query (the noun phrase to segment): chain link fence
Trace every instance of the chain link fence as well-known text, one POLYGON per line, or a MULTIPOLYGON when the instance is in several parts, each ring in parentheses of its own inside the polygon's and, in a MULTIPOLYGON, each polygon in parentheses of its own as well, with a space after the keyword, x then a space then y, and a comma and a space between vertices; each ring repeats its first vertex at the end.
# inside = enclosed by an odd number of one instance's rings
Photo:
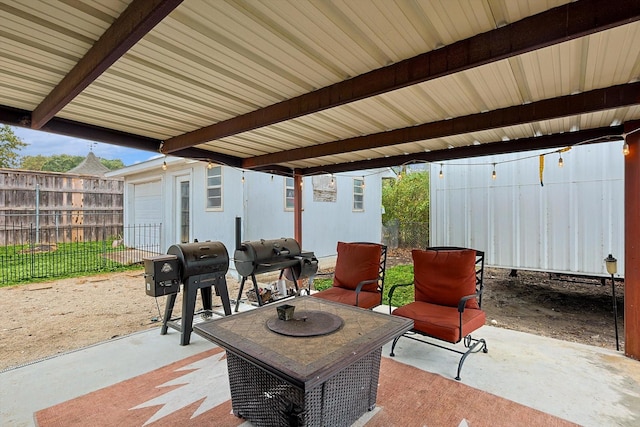
POLYGON ((143 258, 162 253, 160 247, 161 224, 150 224, 134 225, 125 227, 113 219, 111 213, 91 212, 74 213, 62 212, 49 214, 0 215, 0 285, 5 285, 26 282, 35 279, 44 279, 62 277, 79 273, 123 270, 133 264, 141 263, 143 258))
POLYGON ((401 248, 426 248, 429 244, 429 224, 422 222, 401 222, 397 220, 392 220, 382 226, 382 241, 387 247, 392 249, 401 248))

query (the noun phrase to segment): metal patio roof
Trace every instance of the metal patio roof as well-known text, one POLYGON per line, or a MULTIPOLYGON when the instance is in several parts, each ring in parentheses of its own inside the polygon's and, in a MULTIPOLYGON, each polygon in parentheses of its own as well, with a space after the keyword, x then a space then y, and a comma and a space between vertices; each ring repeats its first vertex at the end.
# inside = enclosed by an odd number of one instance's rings
POLYGON ((76 0, 0 0, 0 122, 249 169, 306 175, 544 148, 615 139, 640 126, 640 0, 436 0, 315 0, 225 0, 76 0))

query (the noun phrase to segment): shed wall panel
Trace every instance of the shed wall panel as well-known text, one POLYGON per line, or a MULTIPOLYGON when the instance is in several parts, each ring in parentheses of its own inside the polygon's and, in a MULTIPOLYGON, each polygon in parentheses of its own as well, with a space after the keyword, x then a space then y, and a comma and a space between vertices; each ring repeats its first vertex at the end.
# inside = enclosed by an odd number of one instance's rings
POLYGON ((611 252, 619 261, 618 271, 623 272, 624 248, 624 175, 622 141, 617 142, 577 146, 562 154, 564 167, 558 167, 559 152, 551 151, 530 152, 443 162, 444 178, 438 178, 439 168, 431 168, 431 245, 450 245, 474 247, 486 251, 489 265, 504 268, 534 270, 583 275, 607 276, 603 260, 611 252), (545 157, 542 187, 539 172, 539 157, 543 153, 545 157), (496 181, 491 179, 494 162, 497 175, 496 181))

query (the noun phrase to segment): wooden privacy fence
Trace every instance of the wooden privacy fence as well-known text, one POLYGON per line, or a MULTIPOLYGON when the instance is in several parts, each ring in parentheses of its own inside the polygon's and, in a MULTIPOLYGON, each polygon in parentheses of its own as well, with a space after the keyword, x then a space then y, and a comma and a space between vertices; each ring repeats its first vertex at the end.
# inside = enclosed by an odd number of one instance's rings
POLYGON ((52 241, 58 238, 63 238, 67 241, 94 241, 99 235, 99 230, 105 226, 123 227, 123 200, 124 180, 76 174, 4 169, 0 169, 0 246, 19 244, 25 240, 25 234, 19 232, 20 227, 26 232, 29 227, 34 226, 37 234, 33 237, 38 241, 40 237, 52 241), (59 234, 64 229, 72 234, 64 237, 59 234))

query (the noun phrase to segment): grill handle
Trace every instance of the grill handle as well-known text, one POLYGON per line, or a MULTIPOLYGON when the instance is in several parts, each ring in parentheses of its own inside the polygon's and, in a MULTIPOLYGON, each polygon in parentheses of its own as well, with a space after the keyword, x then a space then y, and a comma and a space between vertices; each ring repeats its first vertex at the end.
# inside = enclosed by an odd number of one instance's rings
POLYGON ((280 249, 276 248, 273 249, 273 250, 276 255, 279 256, 284 255, 288 255, 291 253, 289 249, 285 248, 280 249))

